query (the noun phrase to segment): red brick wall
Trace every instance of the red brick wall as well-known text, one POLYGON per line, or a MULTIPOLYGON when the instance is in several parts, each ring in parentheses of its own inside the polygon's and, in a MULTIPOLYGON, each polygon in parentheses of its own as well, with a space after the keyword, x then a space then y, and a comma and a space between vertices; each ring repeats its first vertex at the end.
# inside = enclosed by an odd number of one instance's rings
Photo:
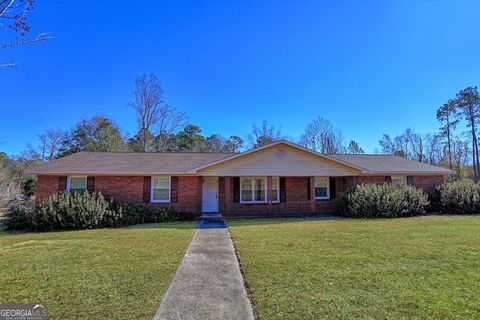
MULTIPOLYGON (((387 181, 390 181, 389 176, 356 176, 352 177, 344 177, 342 181, 342 191, 350 187, 364 183, 373 183, 382 184, 387 181)), ((434 191, 435 187, 443 182, 444 180, 443 176, 411 176, 412 181, 411 184, 418 188, 422 188, 425 192, 430 193, 434 191)))
POLYGON ((104 196, 108 198, 112 198, 116 201, 123 202, 143 202, 143 196, 144 176, 96 176, 94 190, 97 191, 101 191, 104 196))
POLYGON ((47 198, 51 195, 60 191, 59 188, 60 181, 60 177, 58 176, 43 176, 39 175, 37 179, 36 201, 37 203, 42 200, 47 198))
POLYGON ((347 189, 347 188, 351 187, 365 183, 365 184, 369 183, 382 184, 388 181, 390 181, 390 177, 388 176, 351 176, 349 177, 344 177, 342 182, 343 190, 347 189))
MULTIPOLYGON (((335 213, 337 209, 336 200, 317 200, 312 202, 308 197, 307 177, 285 177, 286 195, 286 202, 267 204, 242 204, 233 202, 233 182, 231 177, 219 177, 219 210, 223 213, 234 214, 257 213, 335 213)), ((95 191, 100 191, 107 197, 111 197, 118 201, 125 202, 136 202, 143 203, 143 176, 95 176, 95 191)), ((149 203, 150 206, 163 206, 170 205, 178 209, 197 213, 201 213, 202 191, 202 178, 193 176, 178 176, 178 202, 169 204, 159 203, 149 203)), ((388 179, 384 176, 359 176, 355 177, 338 177, 335 180, 337 199, 344 190, 357 184, 366 183, 383 183, 388 179)), ((36 200, 40 201, 59 191, 60 176, 45 176, 39 175, 38 180, 36 200)), ((443 176, 414 176, 412 182, 414 186, 422 188, 427 192, 433 191, 435 186, 443 182, 443 176)), ((61 184, 60 188, 65 187, 61 184)))
MULTIPOLYGON (((144 176, 95 176, 94 191, 101 191, 107 197, 120 202, 134 202, 143 203, 143 190, 144 176)), ((201 211, 201 204, 202 188, 201 177, 189 176, 178 176, 178 185, 179 189, 178 200, 176 203, 148 203, 149 206, 166 206, 170 205, 178 209, 198 213, 201 211)), ((39 175, 36 199, 40 201, 59 191, 59 176, 43 176, 39 175)))
POLYGON ((442 176, 412 176, 412 185, 418 188, 422 188, 425 192, 432 193, 435 189, 436 186, 444 182, 444 177, 442 176))

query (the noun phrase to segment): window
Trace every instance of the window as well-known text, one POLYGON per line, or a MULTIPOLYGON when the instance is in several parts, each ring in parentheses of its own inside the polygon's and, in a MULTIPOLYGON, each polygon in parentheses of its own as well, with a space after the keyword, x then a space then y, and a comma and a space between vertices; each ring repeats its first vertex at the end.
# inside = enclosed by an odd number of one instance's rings
POLYGON ((272 177, 272 202, 279 202, 279 177, 272 177))
POLYGON ((262 177, 260 178, 241 178, 241 203, 266 203, 266 178, 262 177))
POLYGON ((170 177, 152 177, 151 190, 151 202, 170 202, 170 191, 171 183, 170 177))
POLYGON ((253 202, 253 194, 252 196, 253 190, 253 180, 249 178, 242 178, 241 183, 241 202, 253 202))
POLYGON ((329 177, 315 177, 315 199, 329 199, 330 197, 329 182, 329 177))
MULTIPOLYGON (((241 189, 240 193, 241 195, 241 203, 267 203, 267 177, 242 177, 240 183, 241 189)), ((272 202, 279 202, 279 177, 272 177, 272 202)))
POLYGON ((255 178, 254 180, 253 178, 254 184, 254 201, 257 202, 265 202, 266 200, 266 179, 262 178, 255 178))
POLYGON ((394 185, 406 185, 407 183, 407 181, 406 176, 396 175, 398 176, 391 176, 391 183, 394 185))
POLYGON ((73 193, 74 192, 81 193, 86 191, 87 183, 87 177, 85 176, 69 176, 67 182, 67 192, 73 193))

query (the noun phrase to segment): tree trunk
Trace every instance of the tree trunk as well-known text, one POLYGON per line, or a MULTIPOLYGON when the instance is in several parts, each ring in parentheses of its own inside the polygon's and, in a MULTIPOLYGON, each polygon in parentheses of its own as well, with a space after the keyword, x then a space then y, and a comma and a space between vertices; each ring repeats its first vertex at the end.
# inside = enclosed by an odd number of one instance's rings
POLYGON ((143 152, 147 152, 147 133, 146 135, 147 131, 145 125, 143 128, 143 135, 142 140, 143 148, 143 152))
POLYGON ((450 124, 449 117, 447 114, 447 139, 448 149, 449 163, 449 167, 451 170, 453 169, 452 162, 451 142, 451 139, 450 134, 451 136, 450 129, 450 124))
POLYGON ((475 169, 476 174, 475 176, 475 180, 479 181, 480 167, 480 163, 478 146, 478 142, 476 137, 476 133, 474 130, 473 135, 474 142, 475 148, 475 161, 474 165, 476 170, 475 169))
POLYGON ((474 178, 477 182, 478 180, 478 171, 479 167, 478 163, 478 145, 476 140, 475 121, 473 114, 472 106, 468 106, 468 111, 471 128, 472 140, 472 158, 474 173, 474 178))
POLYGON ((475 140, 475 136, 472 132, 472 161, 474 173, 474 177, 476 181, 478 179, 478 175, 476 161, 476 153, 477 155, 476 148, 475 140))

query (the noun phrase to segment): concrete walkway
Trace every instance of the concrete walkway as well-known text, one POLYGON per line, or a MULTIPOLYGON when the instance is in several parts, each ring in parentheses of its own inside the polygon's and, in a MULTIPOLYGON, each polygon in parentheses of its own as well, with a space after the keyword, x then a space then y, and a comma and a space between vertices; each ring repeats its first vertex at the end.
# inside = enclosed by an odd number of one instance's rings
MULTIPOLYGON (((197 229, 196 233, 184 258, 162 302, 154 318, 156 320, 162 319, 203 320, 212 320, 216 319, 229 320, 249 320, 254 319, 251 305, 247 297, 243 280, 228 229, 216 228, 197 229)), ((203 225, 201 220, 199 226, 203 225)))

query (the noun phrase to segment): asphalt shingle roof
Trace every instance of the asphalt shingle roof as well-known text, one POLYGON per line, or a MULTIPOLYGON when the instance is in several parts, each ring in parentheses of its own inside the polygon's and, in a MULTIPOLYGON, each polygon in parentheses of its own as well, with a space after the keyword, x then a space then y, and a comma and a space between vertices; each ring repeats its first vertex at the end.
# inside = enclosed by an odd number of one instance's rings
POLYGON ((373 154, 337 154, 335 155, 328 155, 329 157, 346 162, 359 167, 363 168, 365 173, 417 173, 448 174, 454 173, 455 172, 448 169, 427 164, 393 155, 373 154))
MULTIPOLYGON (((141 153, 119 152, 79 152, 63 158, 58 159, 48 163, 41 163, 33 166, 27 171, 37 174, 66 174, 131 175, 174 174, 187 174, 190 170, 220 161, 225 160, 230 157, 235 158, 235 154, 229 153, 141 153)), ((365 174, 453 174, 454 171, 392 155, 366 154, 339 154, 324 156, 359 169, 365 174)), ((282 143, 294 144, 287 142, 277 142, 270 145, 282 143)), ((195 170, 189 172, 195 173, 195 170)), ((320 154, 312 152, 320 156, 320 154)))
POLYGON ((140 153, 118 152, 80 152, 46 163, 37 164, 28 170, 33 173, 50 174, 58 173, 79 174, 133 174, 137 175, 144 174, 177 174, 186 173, 189 169, 231 156, 231 153, 140 153))

